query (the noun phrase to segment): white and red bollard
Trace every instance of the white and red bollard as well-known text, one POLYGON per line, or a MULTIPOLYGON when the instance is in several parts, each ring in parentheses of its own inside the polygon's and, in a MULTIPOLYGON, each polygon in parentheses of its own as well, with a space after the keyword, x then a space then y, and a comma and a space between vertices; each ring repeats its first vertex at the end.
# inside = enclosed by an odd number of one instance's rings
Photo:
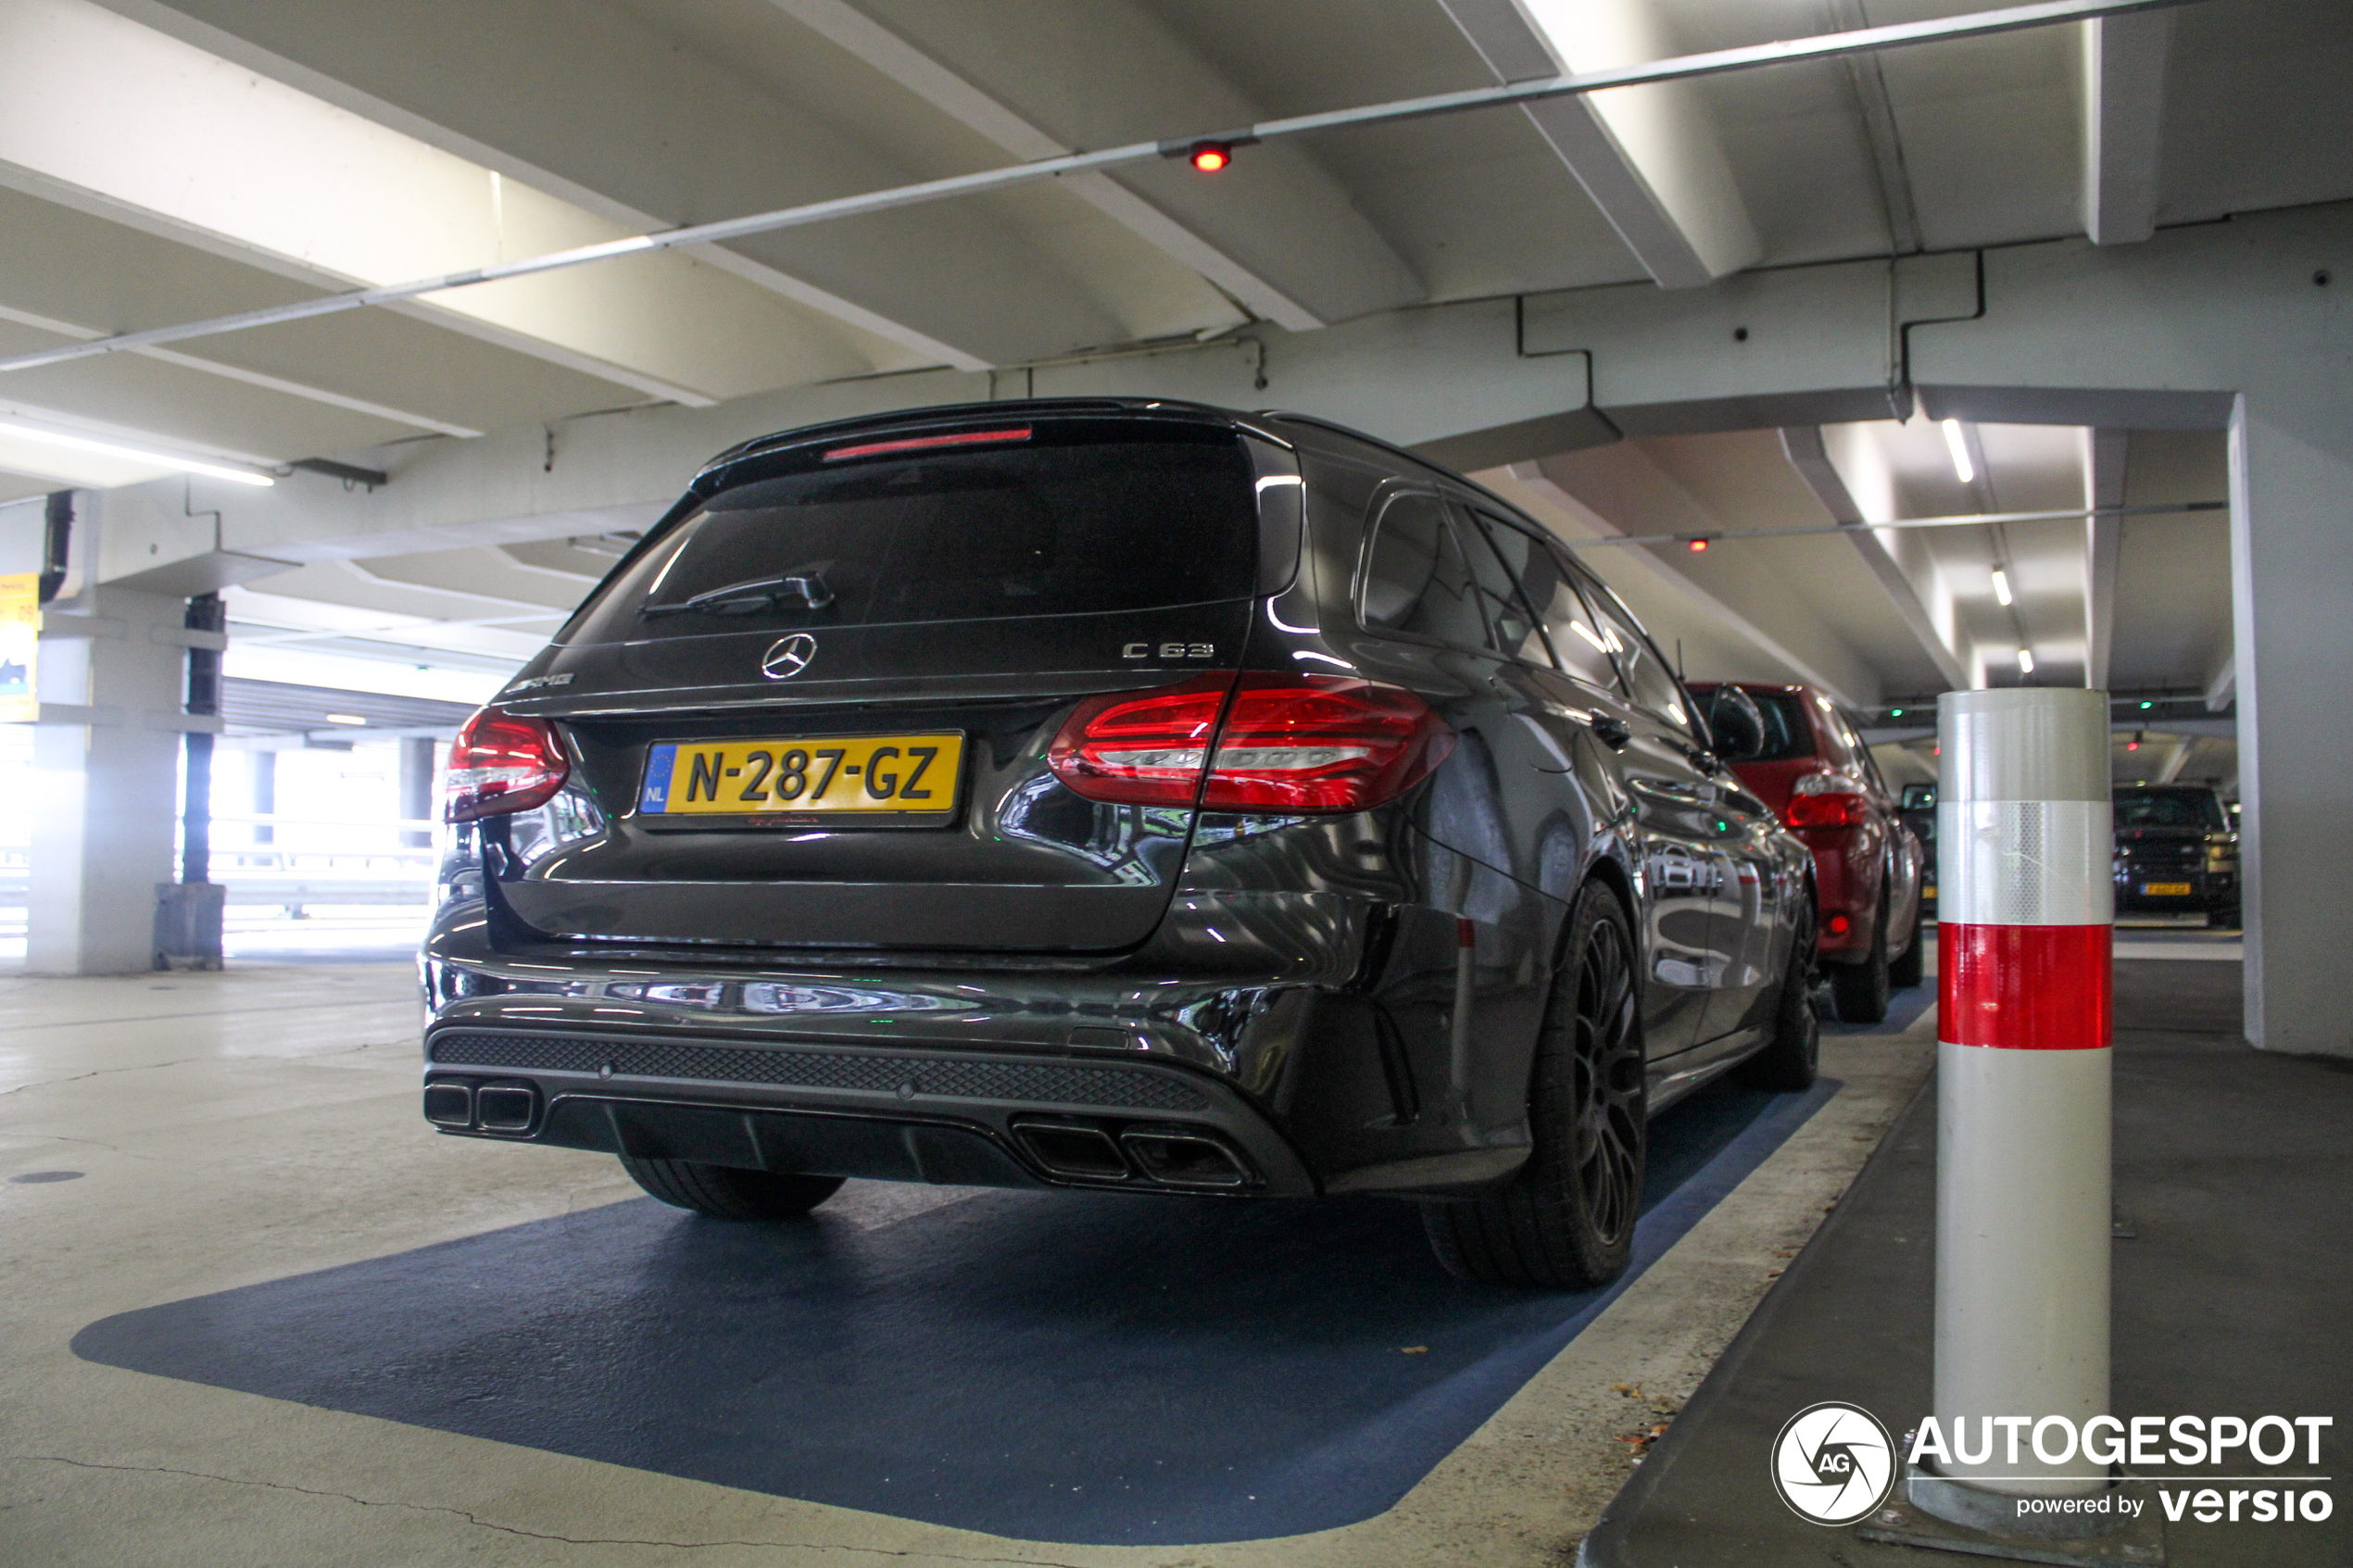
POLYGON ((1935 1469, 1962 1486, 1913 1486, 1913 1502, 1934 1514, 1991 1516, 1984 1495, 2063 1497, 2101 1491, 2107 1477, 2078 1451, 2054 1462, 2036 1451, 2031 1422, 2061 1415, 2080 1433, 2088 1418, 2109 1413, 2112 834, 2108 696, 2095 690, 2007 689, 1945 694, 1939 703, 1939 1117, 1933 1410, 1947 1441, 1963 1440, 1935 1469))

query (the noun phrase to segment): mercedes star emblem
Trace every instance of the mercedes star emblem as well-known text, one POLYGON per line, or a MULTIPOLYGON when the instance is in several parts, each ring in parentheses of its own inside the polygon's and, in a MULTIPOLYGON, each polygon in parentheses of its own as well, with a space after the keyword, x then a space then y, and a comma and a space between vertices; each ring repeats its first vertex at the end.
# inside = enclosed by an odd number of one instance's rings
POLYGON ((799 674, 813 660, 817 647, 816 638, 807 633, 797 633, 777 641, 767 649, 761 661, 761 673, 771 680, 784 680, 799 674))

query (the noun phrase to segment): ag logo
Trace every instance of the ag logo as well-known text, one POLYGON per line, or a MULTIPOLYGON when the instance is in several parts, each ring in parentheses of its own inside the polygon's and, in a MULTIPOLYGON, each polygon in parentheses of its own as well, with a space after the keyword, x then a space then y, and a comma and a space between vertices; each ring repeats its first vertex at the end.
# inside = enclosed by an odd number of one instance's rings
POLYGON ((1771 1451, 1772 1481, 1782 1500, 1804 1519, 1828 1525, 1850 1524, 1879 1508, 1892 1490, 1895 1477, 1894 1445, 1885 1426, 1860 1407, 1834 1401, 1812 1405, 1791 1418, 1780 1430, 1771 1451))
POLYGON ((807 633, 796 633, 774 643, 763 655, 761 665, 762 675, 773 680, 784 680, 799 674, 812 661, 817 650, 816 638, 807 633))

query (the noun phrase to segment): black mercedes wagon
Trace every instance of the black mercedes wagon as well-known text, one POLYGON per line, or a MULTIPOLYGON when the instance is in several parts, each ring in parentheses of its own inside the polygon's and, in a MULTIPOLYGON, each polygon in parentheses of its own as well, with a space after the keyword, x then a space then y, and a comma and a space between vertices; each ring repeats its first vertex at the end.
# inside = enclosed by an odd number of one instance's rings
POLYGON ((799 1215, 851 1178, 1241 1198, 1380 1193, 1419 1199, 1439 1257, 1468 1277, 1539 1287, 1598 1284, 1624 1268, 1641 1194, 1647 1116, 1736 1065, 1772 1087, 1803 1087, 1816 1070, 1810 858, 1724 765, 1762 739, 1753 709, 1700 713, 1630 613, 1541 528, 1460 476, 1319 420, 1139 400, 1055 400, 937 408, 803 429, 749 442, 712 459, 551 642, 462 732, 450 756, 438 904, 425 946, 424 1116, 446 1134, 613 1152, 653 1197, 717 1217, 799 1215))

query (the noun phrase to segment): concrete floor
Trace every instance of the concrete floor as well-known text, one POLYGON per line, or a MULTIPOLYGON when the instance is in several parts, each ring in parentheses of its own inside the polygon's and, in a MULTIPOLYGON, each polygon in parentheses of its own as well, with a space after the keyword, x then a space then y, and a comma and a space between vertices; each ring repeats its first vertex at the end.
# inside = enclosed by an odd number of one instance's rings
MULTIPOLYGON (((74 1353, 75 1336, 118 1315, 359 1263, 638 1198, 610 1159, 434 1136, 416 1114, 418 1009, 406 966, 308 964, 115 980, 0 980, 0 1562, 52 1564, 811 1563, 891 1556, 913 1564, 994 1562, 1101 1565, 1397 1562, 1559 1563, 1629 1475, 1641 1441, 1692 1390, 1921 1083, 1932 1060, 1932 1012, 1897 1032, 1827 1038, 1824 1069, 1839 1089, 1595 1317, 1387 1510, 1351 1524, 1277 1539, 1162 1548, 1029 1542, 785 1497, 107 1365, 74 1353)), ((855 1183, 822 1212, 867 1237, 993 1196, 855 1183)), ((1270 1245, 1267 1265, 1311 1289, 1327 1272, 1365 1261, 1270 1245)), ((1321 1237, 1312 1205, 1252 1222, 1321 1237)))
MULTIPOLYGON (((2116 964, 2112 1407, 2122 1417, 2274 1413, 2333 1417, 2318 1463, 2264 1464, 2238 1452, 2220 1465, 2146 1465, 2150 1544, 2160 1538, 2169 1568, 2339 1568, 2353 1561, 2353 1512, 2345 1508, 2342 1461, 2353 1371, 2343 1343, 2353 1281, 2353 1079, 2344 1061, 2253 1051, 2241 1040, 2240 973, 2187 943, 2178 952, 2116 964), (2160 1497, 2238 1484, 2245 1497, 2270 1477, 2317 1472, 2335 1511, 2322 1522, 2166 1521, 2160 1497)), ((1580 1568, 1921 1568, 1982 1560, 1872 1541, 1802 1520, 1774 1497, 1762 1458, 1791 1414, 1822 1399, 1855 1401, 1902 1432, 1929 1407, 1933 1350, 1936 1101, 1927 1087, 1827 1223, 1586 1544, 1580 1568)))

